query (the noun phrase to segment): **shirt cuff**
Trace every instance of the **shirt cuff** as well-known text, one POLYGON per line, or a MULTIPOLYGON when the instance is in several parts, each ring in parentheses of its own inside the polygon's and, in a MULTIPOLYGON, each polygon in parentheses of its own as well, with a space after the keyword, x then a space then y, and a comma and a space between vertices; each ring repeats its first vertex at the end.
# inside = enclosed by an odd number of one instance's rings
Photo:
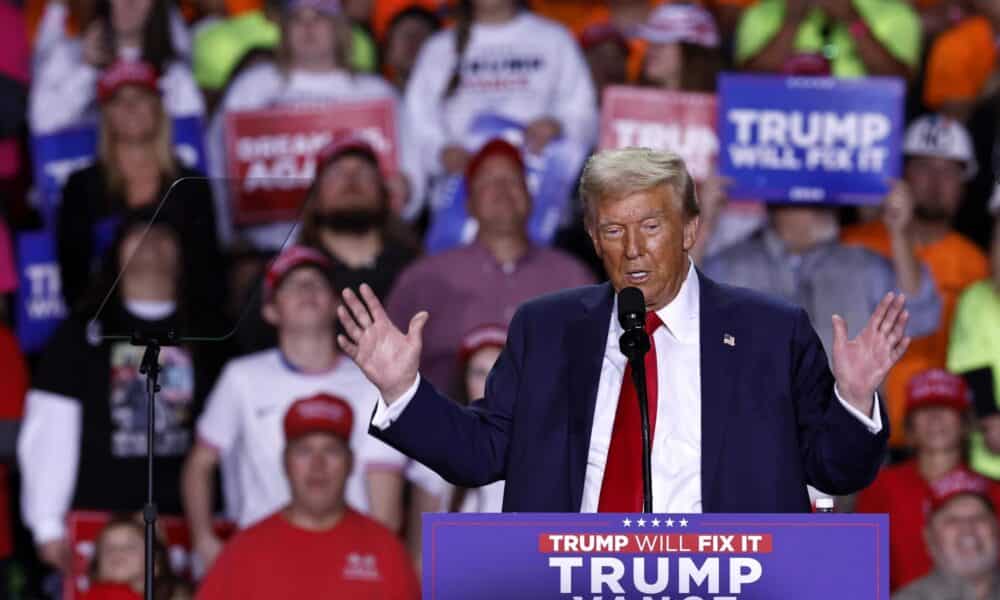
POLYGON ((420 381, 419 373, 414 382, 401 397, 394 402, 391 406, 387 404, 381 394, 378 394, 376 410, 372 418, 371 424, 379 430, 385 430, 396 421, 416 394, 420 381))
POLYGON ((835 383, 834 389, 836 398, 847 411, 858 420, 873 434, 877 434, 881 432, 882 428, 882 423, 879 397, 877 391, 875 394, 872 413, 870 417, 864 414, 845 400, 841 395, 835 383))
POLYGON ((32 527, 32 533, 36 545, 40 545, 49 542, 66 538, 66 528, 64 522, 58 519, 43 519, 32 527))

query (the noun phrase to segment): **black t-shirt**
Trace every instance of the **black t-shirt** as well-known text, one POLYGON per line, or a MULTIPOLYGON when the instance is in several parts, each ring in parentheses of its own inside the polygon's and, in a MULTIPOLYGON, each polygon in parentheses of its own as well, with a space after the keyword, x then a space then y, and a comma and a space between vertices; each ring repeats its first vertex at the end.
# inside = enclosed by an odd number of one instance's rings
MULTIPOLYGON (((146 496, 146 446, 147 400, 145 376, 138 371, 144 348, 117 341, 101 341, 101 332, 160 331, 174 325, 173 319, 151 322, 138 319, 119 307, 111 307, 99 326, 88 327, 86 319, 71 317, 57 331, 44 353, 33 384, 34 388, 74 399, 80 403, 82 415, 78 470, 72 508, 111 511, 137 511, 144 505, 146 496)), ((182 514, 179 483, 182 463, 194 440, 194 425, 215 373, 215 361, 202 359, 191 347, 162 347, 160 354, 160 387, 155 406, 155 431, 154 496, 160 511, 167 514, 182 514)))
POLYGON ((211 189, 206 179, 195 171, 181 167, 174 178, 163 178, 158 198, 165 198, 162 207, 152 205, 136 209, 128 209, 124 197, 109 190, 108 172, 98 163, 72 173, 64 187, 57 217, 57 256, 60 269, 63 294, 68 307, 74 309, 87 295, 94 273, 100 269, 105 246, 113 240, 123 220, 131 217, 150 222, 156 214, 156 221, 170 223, 179 234, 183 259, 186 301, 190 306, 209 308, 221 305, 226 295, 225 263, 217 235, 215 210, 211 189))

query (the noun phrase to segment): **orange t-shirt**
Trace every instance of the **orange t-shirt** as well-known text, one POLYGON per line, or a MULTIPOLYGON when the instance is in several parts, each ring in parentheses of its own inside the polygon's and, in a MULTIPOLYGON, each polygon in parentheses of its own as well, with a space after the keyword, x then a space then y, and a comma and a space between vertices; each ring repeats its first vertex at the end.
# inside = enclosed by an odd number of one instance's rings
MULTIPOLYGON (((916 248, 917 257, 927 266, 933 277, 942 303, 942 312, 937 333, 913 340, 907 352, 889 374, 885 385, 886 403, 892 427, 890 445, 899 446, 905 443, 903 416, 905 404, 906 384, 915 375, 930 368, 945 368, 950 330, 958 296, 968 285, 989 276, 989 261, 980 248, 963 236, 955 232, 951 232, 937 242, 916 248)), ((891 257, 891 244, 888 232, 882 222, 875 221, 847 228, 842 234, 842 241, 863 246, 886 257, 891 257)))
POLYGON ((949 101, 971 101, 976 99, 987 83, 994 70, 997 51, 994 30, 989 20, 981 15, 965 19, 941 33, 934 41, 927 58, 923 100, 926 105, 934 109, 949 101))

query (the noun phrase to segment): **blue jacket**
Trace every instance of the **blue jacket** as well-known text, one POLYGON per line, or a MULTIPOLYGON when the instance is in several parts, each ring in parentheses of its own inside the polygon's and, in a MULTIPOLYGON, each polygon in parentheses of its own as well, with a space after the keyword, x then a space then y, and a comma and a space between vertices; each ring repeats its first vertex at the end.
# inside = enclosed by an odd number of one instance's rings
MULTIPOLYGON (((804 512, 810 509, 806 483, 830 494, 851 494, 870 484, 878 471, 890 430, 883 410, 882 430, 874 435, 837 401, 826 354, 804 310, 754 292, 716 283, 699 273, 702 419, 702 504, 704 512, 804 512), (733 335, 736 345, 723 344, 725 334, 733 335)), ((458 485, 474 487, 505 478, 504 510, 508 512, 576 512, 580 509, 597 392, 614 298, 613 288, 607 283, 546 295, 521 305, 511 324, 507 344, 488 379, 484 398, 465 408, 449 400, 422 379, 414 398, 395 422, 383 431, 371 426, 370 432, 458 485)))

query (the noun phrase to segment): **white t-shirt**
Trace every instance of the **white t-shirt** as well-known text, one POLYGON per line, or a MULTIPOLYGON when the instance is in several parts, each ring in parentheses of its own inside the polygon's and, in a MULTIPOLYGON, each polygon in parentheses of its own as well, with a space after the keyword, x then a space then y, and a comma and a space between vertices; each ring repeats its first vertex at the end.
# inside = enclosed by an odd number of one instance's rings
MULTIPOLYGON (((65 128, 96 123, 98 115, 97 96, 97 84, 100 73, 98 69, 83 60, 81 40, 73 38, 53 43, 51 48, 36 59, 29 99, 28 115, 31 132, 36 135, 46 134, 65 128)), ((172 118, 202 116, 205 110, 204 100, 190 69, 185 62, 177 60, 168 63, 158 81, 165 112, 172 118)), ((131 61, 142 58, 136 48, 120 48, 118 59, 131 61)))
POLYGON ((244 528, 271 514, 289 502, 290 493, 282 462, 284 444, 283 419, 290 405, 297 400, 323 392, 344 398, 354 409, 354 422, 350 442, 355 457, 354 469, 347 481, 345 493, 348 504, 363 513, 368 512, 369 504, 365 476, 372 469, 404 470, 410 461, 402 454, 368 434, 369 419, 377 397, 377 390, 349 358, 342 356, 333 369, 321 374, 305 374, 294 371, 286 362, 277 348, 235 359, 228 363, 211 393, 204 412, 196 424, 199 440, 216 448, 219 452, 228 515, 244 528))
POLYGON ((587 148, 593 147, 597 137, 598 117, 596 96, 590 72, 576 42, 563 26, 524 10, 506 23, 494 25, 473 24, 463 58, 463 75, 459 86, 450 98, 443 98, 457 61, 454 30, 437 33, 425 43, 419 55, 404 97, 406 121, 413 130, 408 139, 419 145, 418 155, 428 176, 441 173, 440 154, 445 145, 462 145, 470 124, 478 115, 489 113, 508 118, 524 125, 543 117, 553 117, 561 123, 564 135, 587 148))

